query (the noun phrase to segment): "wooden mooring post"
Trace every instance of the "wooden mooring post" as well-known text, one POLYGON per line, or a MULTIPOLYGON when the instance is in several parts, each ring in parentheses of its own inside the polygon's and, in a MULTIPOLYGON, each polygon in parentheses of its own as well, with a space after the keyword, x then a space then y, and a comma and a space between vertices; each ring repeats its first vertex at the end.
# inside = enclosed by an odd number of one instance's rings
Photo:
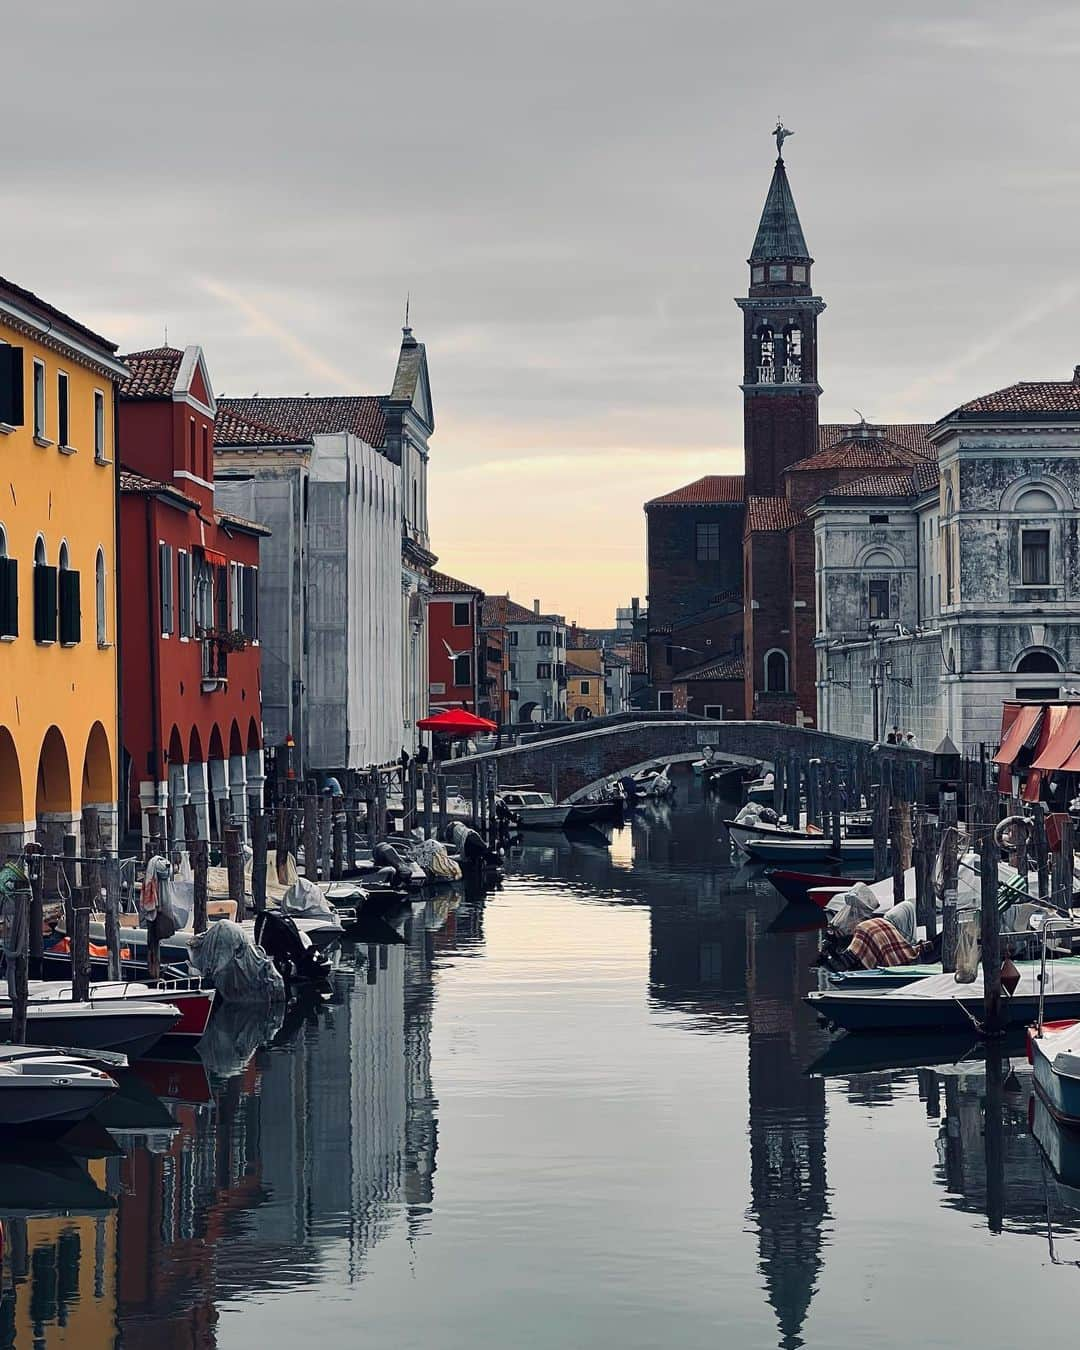
POLYGON ((318 862, 318 799, 310 795, 304 797, 303 808, 304 871, 307 878, 315 880, 317 876, 318 862))
POLYGON ((376 816, 378 795, 376 770, 370 769, 367 774, 365 780, 365 823, 368 847, 373 848, 378 839, 377 820, 376 816))
POLYGON ((939 813, 941 840, 943 900, 942 907, 942 966, 944 972, 955 972, 958 934, 957 908, 958 904, 958 823, 957 800, 955 792, 942 792, 939 813))
POLYGON ((345 875, 352 875, 356 867, 356 858, 358 831, 358 801, 355 795, 349 798, 345 814, 345 875))
POLYGON ((433 786, 433 776, 431 763, 423 765, 423 792, 424 834, 426 839, 431 839, 433 835, 433 811, 434 807, 433 786))
POLYGON ((887 776, 887 767, 885 762, 878 765, 879 779, 876 790, 873 824, 873 868, 875 882, 884 879, 888 873, 888 841, 891 794, 887 776))
POLYGON ((266 908, 267 881, 269 842, 269 817, 265 811, 259 810, 250 813, 250 824, 252 855, 252 870, 251 883, 253 909, 258 913, 266 908))
POLYGON ((193 846, 192 866, 194 879, 193 928, 196 933, 204 932, 208 925, 208 892, 209 844, 207 840, 197 839, 193 846))
POLYGON ((43 903, 43 886, 44 864, 39 845, 31 844, 24 849, 25 863, 30 882, 29 919, 29 947, 30 967, 34 977, 39 979, 43 977, 44 932, 43 903))
POLYGON ((331 820, 332 846, 331 878, 335 880, 341 880, 344 873, 345 827, 345 815, 343 809, 337 809, 340 805, 340 799, 336 802, 332 802, 332 816, 331 820))
POLYGON ((1032 836, 1037 874, 1039 900, 1046 901, 1050 896, 1050 877, 1049 850, 1046 831, 1046 807, 1042 802, 1035 802, 1032 807, 1032 836))
MULTIPOLYGON (((165 856, 164 828, 160 812, 156 809, 147 812, 148 838, 145 851, 147 864, 153 856, 165 856)), ((160 977, 160 948, 161 940, 156 918, 147 922, 147 973, 149 981, 157 981, 160 977)))
POLYGON ((329 880, 332 875, 333 829, 333 815, 334 799, 328 795, 324 795, 320 800, 320 872, 323 880, 329 880))
POLYGON ((238 827, 229 825, 224 829, 224 847, 228 886, 229 898, 237 903, 237 922, 244 917, 246 901, 244 877, 244 866, 242 846, 242 832, 238 827))
POLYGON ((105 864, 105 884, 104 917, 109 979, 116 982, 122 978, 122 971, 119 916, 121 881, 121 870, 119 857, 108 857, 105 864))
POLYGON ((773 771, 774 776, 773 795, 773 809, 777 816, 782 816, 784 812, 785 790, 785 774, 786 764, 784 754, 781 752, 776 755, 773 771))
POLYGON ((980 910, 984 1005, 983 1022, 984 1033, 991 1036, 1002 1035, 1001 988, 1000 918, 998 908, 998 846, 994 838, 997 816, 998 795, 992 790, 981 789, 975 792, 975 830, 980 862, 980 910))
POLYGON ((436 780, 438 803, 438 828, 440 838, 445 839, 448 822, 448 794, 447 781, 441 773, 437 773, 436 780))
POLYGON ((74 921, 74 906, 77 883, 76 863, 77 851, 77 839, 73 833, 65 833, 62 840, 62 856, 61 867, 63 898, 66 930, 69 936, 73 933, 74 921))
POLYGON ((935 857, 934 827, 924 811, 920 810, 915 824, 914 835, 913 860, 915 871, 915 902, 917 923, 924 928, 929 939, 935 938, 937 934, 937 919, 935 899, 933 892, 933 869, 935 857))
POLYGON ((12 1000, 11 1041, 15 1044, 26 1044, 28 996, 28 968, 29 928, 31 903, 31 889, 21 886, 10 897, 8 948, 14 954, 10 957, 9 994, 12 1000))

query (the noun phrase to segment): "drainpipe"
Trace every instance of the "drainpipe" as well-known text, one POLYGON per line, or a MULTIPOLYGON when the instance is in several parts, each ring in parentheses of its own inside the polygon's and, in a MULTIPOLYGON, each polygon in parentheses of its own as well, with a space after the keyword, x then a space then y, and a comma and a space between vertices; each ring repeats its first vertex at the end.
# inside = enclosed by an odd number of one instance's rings
POLYGON ((159 780, 158 776, 161 759, 159 666, 158 642, 160 631, 160 623, 155 627, 154 572, 153 564, 154 544, 152 524, 151 495, 144 496, 145 514, 148 602, 147 610, 151 692, 152 747, 154 763, 154 803, 160 809, 159 780))
POLYGON ((880 695, 882 684, 881 674, 880 645, 879 640, 874 636, 872 643, 871 681, 873 740, 875 744, 880 742, 881 737, 880 714, 880 695))

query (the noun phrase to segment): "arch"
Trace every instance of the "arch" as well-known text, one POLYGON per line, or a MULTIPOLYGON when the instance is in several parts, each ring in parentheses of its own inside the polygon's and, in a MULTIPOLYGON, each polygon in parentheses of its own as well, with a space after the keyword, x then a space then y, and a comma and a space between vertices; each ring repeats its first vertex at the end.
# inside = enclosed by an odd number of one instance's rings
POLYGON ((108 640, 106 575, 104 552, 99 545, 95 560, 95 596, 96 630, 97 641, 100 646, 106 645, 108 640))
POLYGON ((1061 661, 1054 652, 1045 648, 1032 648, 1023 653, 1017 661, 1014 667, 1015 673, 1060 673, 1062 669, 1061 661))
POLYGON ((527 723, 536 721, 534 714, 538 711, 539 707, 538 703, 534 702, 527 702, 520 707, 517 720, 521 723, 527 723))
POLYGON ((1053 475, 1042 474, 1034 478, 1024 478, 1010 483, 1001 495, 999 508, 1003 511, 1042 515, 1056 511, 1070 511, 1075 509, 1073 496, 1066 484, 1053 475))
POLYGON ((0 522, 0 558, 4 558, 8 557, 8 544, 6 530, 4 525, 0 522))
POLYGON ((221 760, 225 758, 223 743, 220 731, 216 723, 212 729, 210 734, 207 758, 209 760, 221 760))
POLYGON ((103 724, 99 721, 94 723, 88 738, 83 762, 81 796, 81 805, 111 804, 114 798, 111 751, 103 724))
POLYGON ((16 745, 7 727, 0 727, 0 825, 21 825, 26 820, 23 803, 21 772, 16 745))
POLYGON ((771 649, 765 653, 763 664, 765 685, 765 692, 788 692, 789 688, 788 673, 788 656, 782 649, 771 649))
POLYGON ((901 567, 903 564, 896 550, 886 545, 877 544, 865 547, 856 558, 856 566, 864 570, 877 570, 901 567))
POLYGON ((755 332, 754 341, 757 367, 773 367, 776 362, 776 346, 773 328, 768 323, 762 323, 755 332))
POLYGON ((68 544, 66 538, 61 541, 58 557, 59 570, 70 570, 70 556, 68 544))
POLYGON ((72 788, 67 748, 62 734, 56 726, 52 724, 47 731, 43 740, 38 760, 35 811, 39 821, 43 815, 60 813, 70 815, 72 808, 72 788))
POLYGON ((247 749, 249 752, 256 751, 262 748, 262 740, 259 727, 253 715, 249 720, 247 743, 247 749))
POLYGON ((34 566, 43 566, 47 565, 47 551, 43 535, 38 534, 35 541, 34 554, 34 566))
POLYGON ((237 721, 234 719, 231 724, 229 746, 229 756, 241 755, 244 753, 244 749, 242 740, 237 721))
POLYGON ((174 724, 170 733, 167 753, 169 762, 175 764, 185 763, 184 745, 178 727, 174 724))
POLYGON ((193 726, 189 736, 187 763, 203 763, 203 749, 200 734, 197 727, 193 726))
POLYGON ((592 711, 588 708, 584 706, 578 706, 574 712, 574 721, 586 721, 592 717, 592 711))

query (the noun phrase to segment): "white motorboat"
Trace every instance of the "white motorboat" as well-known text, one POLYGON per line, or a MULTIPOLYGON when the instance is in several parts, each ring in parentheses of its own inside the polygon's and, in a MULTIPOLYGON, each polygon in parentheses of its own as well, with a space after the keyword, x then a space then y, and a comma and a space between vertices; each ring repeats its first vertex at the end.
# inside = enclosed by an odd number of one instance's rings
MULTIPOLYGON (((164 1033, 169 1038, 196 1040, 203 1034, 213 1007, 215 992, 212 988, 204 988, 198 978, 162 978, 152 983, 125 981, 93 981, 88 989, 91 1003, 121 1002, 129 1005, 151 1003, 170 1005, 179 1011, 181 1019, 164 1033)), ((67 980, 33 980, 28 982, 28 999, 31 1004, 46 1002, 73 1003, 72 984, 67 980)), ((0 1009, 10 1006, 10 1000, 5 993, 0 994, 0 1009)))
POLYGON ((78 1052, 48 1048, 4 1045, 0 1049, 0 1128, 25 1130, 32 1129, 36 1135, 62 1133, 82 1120, 117 1090, 117 1083, 109 1074, 78 1052))
POLYGON ((1080 1022, 1068 1020, 1044 1023, 1041 1029, 1031 1028, 1028 1033, 1028 1052, 1033 1068, 1036 1087, 1056 1120, 1072 1125, 1080 1125, 1080 1022))
MULTIPOLYGON (((175 1005, 149 1000, 117 998, 76 1002, 70 999, 32 999, 28 1000, 26 1039, 31 1044, 42 1046, 73 1045, 89 1051, 104 1050, 122 1052, 133 1060, 145 1054, 181 1020, 181 1012, 175 1005)), ((0 1005, 0 1040, 11 1038, 12 1008, 9 1002, 0 1005)))
POLYGON ((550 794, 540 792, 530 788, 514 787, 501 790, 497 793, 498 800, 504 804, 511 816, 524 829, 562 829, 570 817, 573 808, 568 804, 558 805, 550 794))
MULTIPOLYGON (((827 862, 837 858, 831 838, 824 836, 802 836, 791 832, 773 837, 749 838, 744 847, 748 855, 756 861, 775 863, 827 862)), ((872 839, 846 838, 841 840, 839 858, 842 862, 871 861, 874 855, 874 843, 872 839)))

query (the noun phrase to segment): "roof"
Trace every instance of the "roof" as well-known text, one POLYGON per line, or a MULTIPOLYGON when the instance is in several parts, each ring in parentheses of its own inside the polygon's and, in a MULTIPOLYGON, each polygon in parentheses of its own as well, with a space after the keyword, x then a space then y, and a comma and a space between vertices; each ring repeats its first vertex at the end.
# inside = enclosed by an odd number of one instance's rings
POLYGON ((118 346, 32 292, 3 277, 0 277, 0 299, 6 297, 25 308, 39 318, 49 319, 57 322, 75 335, 98 346, 110 355, 115 355, 118 346))
POLYGON ((481 588, 460 581, 444 573, 432 569, 429 574, 430 589, 433 594, 472 594, 483 597, 481 588))
POLYGON ((805 520, 803 514, 795 509, 786 498, 771 496, 751 496, 747 498, 746 530, 757 532, 780 532, 790 530, 805 520))
POLYGON ((199 502, 173 485, 146 477, 121 468, 119 476, 121 492, 136 495, 166 495, 188 508, 199 509, 199 502))
MULTIPOLYGON (((936 458, 937 451, 928 439, 932 424, 904 423, 900 424, 874 424, 872 429, 889 440, 926 458, 936 458)), ((823 449, 857 434, 861 424, 820 424, 819 429, 819 446, 823 449)))
MULTIPOLYGON (((381 401, 375 396, 346 395, 322 397, 260 397, 219 399, 219 416, 224 411, 273 431, 279 444, 307 442, 315 435, 350 432, 373 447, 381 447, 384 440, 384 422, 381 401)), ((215 427, 215 441, 222 444, 221 437, 215 427)))
POLYGON ((215 448, 223 448, 239 446, 260 446, 293 445, 298 443, 297 437, 245 416, 233 409, 224 407, 219 403, 215 424, 214 438, 215 448))
POLYGON ((798 259, 811 261, 804 237, 782 157, 778 157, 775 166, 750 257, 750 262, 760 262, 772 259, 798 259))
POLYGON ((185 353, 180 349, 167 346, 160 348, 126 354, 121 358, 131 371, 130 377, 121 388, 121 397, 125 399, 150 399, 171 397, 185 353))
POLYGON ((651 507, 714 504, 741 504, 744 499, 744 475, 708 475, 668 493, 645 502, 645 510, 651 507))
POLYGON ((678 672, 672 676, 672 683, 712 680, 742 680, 746 675, 743 655, 738 655, 714 659, 698 667, 678 672))
POLYGON ((620 644, 616 649, 617 653, 625 656, 629 663, 632 674, 640 674, 647 673, 647 643, 642 640, 634 640, 628 643, 620 644))
POLYGON ((830 489, 823 494, 823 498, 847 497, 893 499, 912 499, 936 490, 939 484, 939 470, 936 463, 921 460, 913 469, 871 474, 830 489))
POLYGON ((805 471, 835 469, 876 469, 915 465, 924 458, 919 453, 883 435, 873 434, 873 429, 868 429, 859 434, 843 437, 820 449, 812 455, 789 466, 789 471, 805 471))
POLYGON ((561 616, 549 614, 537 614, 532 610, 514 602, 508 595, 487 595, 483 601, 482 612, 482 625, 489 627, 502 627, 507 625, 536 624, 560 624, 564 621, 561 616))
POLYGON ((270 537, 272 531, 266 526, 231 513, 215 510, 214 515, 216 523, 227 528, 235 528, 244 532, 266 537, 270 537))
POLYGON ((571 661, 567 660, 565 667, 565 672, 567 676, 575 678, 597 678, 601 672, 595 670, 579 666, 571 661))
POLYGON ((941 420, 965 419, 990 415, 1013 417, 1055 417, 1080 414, 1080 366, 1071 381, 1021 382, 978 397, 960 406, 941 420))

